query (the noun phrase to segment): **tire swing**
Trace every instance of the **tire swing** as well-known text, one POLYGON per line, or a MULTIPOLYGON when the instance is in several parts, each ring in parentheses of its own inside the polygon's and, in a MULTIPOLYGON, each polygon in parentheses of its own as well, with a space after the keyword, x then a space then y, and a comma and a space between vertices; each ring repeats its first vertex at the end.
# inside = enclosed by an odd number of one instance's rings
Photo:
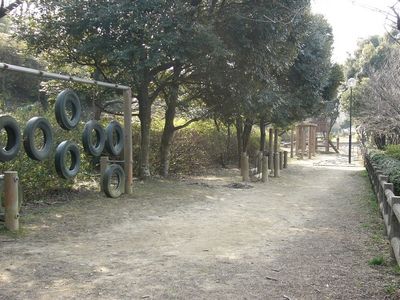
POLYGON ((101 155, 104 149, 105 145, 106 138, 104 129, 102 127, 98 122, 94 120, 89 120, 86 124, 83 131, 82 137, 82 141, 85 152, 91 155, 96 157, 101 155), (93 135, 94 132, 95 138, 93 135))
POLYGON ((29 120, 26 125, 23 135, 23 144, 26 152, 29 157, 34 160, 41 161, 47 158, 50 154, 52 149, 53 137, 51 126, 47 119, 40 117, 34 117, 29 120), (41 130, 43 135, 43 143, 38 147, 35 143, 35 135, 37 132, 37 130, 41 130))
POLYGON ((124 146, 123 130, 121 125, 116 121, 111 121, 105 130, 106 136, 106 141, 105 146, 106 150, 110 155, 114 156, 118 156, 122 153, 124 146))
POLYGON ((120 165, 114 164, 110 164, 106 169, 102 177, 102 188, 106 195, 111 198, 116 198, 118 197, 124 192, 125 188, 125 175, 124 171, 120 165))
POLYGON ((20 129, 16 120, 9 116, 0 116, 0 131, 5 130, 7 136, 7 140, 5 145, 1 145, 0 150, 0 162, 5 162, 14 159, 17 155, 20 149, 21 136, 20 129))
POLYGON ((80 101, 78 97, 75 92, 70 89, 66 89, 59 94, 56 99, 55 108, 55 116, 57 121, 61 128, 66 130, 70 130, 76 127, 80 121, 81 113, 81 106, 80 101), (71 113, 71 116, 69 116, 69 109, 71 113))
POLYGON ((74 177, 78 173, 80 166, 80 155, 78 146, 74 142, 70 141, 62 141, 58 146, 56 150, 55 159, 55 166, 57 173, 61 178, 68 179, 74 177), (70 154, 70 164, 66 160, 68 154, 70 154))

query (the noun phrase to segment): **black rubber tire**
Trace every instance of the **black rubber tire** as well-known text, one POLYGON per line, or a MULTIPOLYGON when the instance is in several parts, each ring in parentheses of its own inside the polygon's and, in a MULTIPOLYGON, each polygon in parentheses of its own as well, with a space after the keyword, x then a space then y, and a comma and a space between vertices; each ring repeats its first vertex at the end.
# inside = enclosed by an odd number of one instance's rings
POLYGON ((86 123, 83 132, 82 137, 82 141, 85 152, 93 156, 101 156, 105 146, 106 137, 105 135, 105 131, 102 127, 98 122, 94 120, 90 120, 90 121, 86 123), (95 133, 97 138, 94 141, 92 138, 92 134, 93 130, 95 133))
POLYGON ((13 159, 17 156, 20 149, 21 143, 21 134, 19 126, 16 120, 10 116, 0 116, 0 130, 5 130, 7 134, 7 142, 5 146, 0 148, 0 162, 4 162, 9 161, 13 159))
POLYGON ((103 173, 102 182, 102 188, 106 195, 111 198, 116 198, 120 196, 125 190, 125 175, 124 171, 120 165, 114 164, 110 164, 106 169, 104 175, 103 173), (117 176, 118 182, 117 186, 115 188, 112 182, 112 180, 113 176, 117 176))
POLYGON ((47 119, 40 117, 34 117, 28 121, 24 130, 23 137, 23 143, 25 151, 30 158, 34 160, 41 161, 47 158, 51 154, 53 141, 53 134, 51 126, 47 119), (44 144, 41 149, 37 149, 34 142, 35 138, 35 133, 38 129, 42 130, 44 139, 44 144))
POLYGON ((106 150, 110 155, 114 156, 118 156, 122 153, 124 146, 124 139, 122 126, 116 121, 111 121, 108 125, 105 130, 106 136, 106 141, 105 146, 106 150))
POLYGON ((55 159, 55 166, 57 173, 61 178, 68 179, 76 176, 79 171, 80 165, 80 155, 78 146, 74 142, 70 141, 62 141, 58 146, 56 150, 55 159), (68 152, 72 153, 71 154, 71 166, 67 166, 65 163, 65 158, 68 152))
POLYGON ((79 98, 74 91, 70 89, 66 89, 59 94, 56 99, 55 108, 55 116, 57 121, 61 128, 66 130, 70 130, 76 127, 80 121, 81 115, 81 106, 79 98), (67 109, 68 105, 71 105, 72 111, 72 117, 70 118, 67 113, 67 109))

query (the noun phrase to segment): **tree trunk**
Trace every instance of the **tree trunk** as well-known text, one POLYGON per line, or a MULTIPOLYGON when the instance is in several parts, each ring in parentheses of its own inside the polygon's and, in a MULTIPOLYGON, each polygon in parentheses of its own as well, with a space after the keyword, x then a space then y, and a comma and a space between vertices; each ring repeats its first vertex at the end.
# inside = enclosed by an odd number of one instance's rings
POLYGON ((151 176, 150 169, 149 157, 150 149, 150 139, 151 117, 151 103, 149 97, 148 84, 147 82, 143 82, 140 87, 138 95, 139 109, 139 116, 141 127, 140 155, 139 156, 139 177, 142 179, 147 179, 151 176))
POLYGON ((246 119, 245 121, 243 133, 243 152, 245 152, 247 153, 250 140, 251 132, 253 124, 253 123, 250 119, 246 119))
POLYGON ((236 123, 235 123, 237 139, 238 159, 238 167, 241 168, 241 158, 243 150, 243 144, 242 140, 243 132, 243 122, 240 116, 236 118, 236 123))
POLYGON ((263 154, 264 155, 266 139, 266 127, 265 122, 266 124, 265 117, 262 117, 260 121, 260 150, 263 154))
POLYGON ((171 85, 171 87, 169 90, 169 94, 166 98, 166 102, 167 106, 165 113, 165 120, 163 132, 161 140, 160 151, 160 175, 166 177, 169 173, 170 157, 170 153, 172 142, 174 135, 176 129, 174 125, 174 121, 176 113, 176 109, 178 101, 179 91, 179 85, 178 81, 181 70, 181 67, 174 67, 174 81, 171 85))
POLYGON ((228 122, 227 127, 227 133, 226 148, 226 152, 225 159, 229 164, 230 158, 230 153, 231 137, 231 124, 232 123, 228 122))

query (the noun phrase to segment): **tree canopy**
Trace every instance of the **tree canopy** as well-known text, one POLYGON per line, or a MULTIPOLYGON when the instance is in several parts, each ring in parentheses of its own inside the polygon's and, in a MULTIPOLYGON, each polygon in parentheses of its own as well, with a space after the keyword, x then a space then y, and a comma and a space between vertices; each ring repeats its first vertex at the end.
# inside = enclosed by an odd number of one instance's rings
MULTIPOLYGON (((283 126, 310 116, 321 111, 321 103, 328 92, 332 66, 330 61, 332 42, 331 28, 323 18, 310 13, 310 0, 287 0, 283 1, 265 0, 257 1, 243 0, 239 1, 221 0, 204 1, 166 0, 132 1, 101 0, 97 1, 59 0, 39 0, 30 2, 30 9, 22 16, 18 17, 17 36, 27 44, 32 53, 45 56, 54 68, 70 65, 83 67, 103 80, 122 83, 131 86, 139 104, 139 115, 141 127, 139 174, 143 177, 150 176, 149 152, 152 109, 154 101, 166 101, 166 129, 173 133, 166 135, 165 145, 170 144, 174 130, 182 128, 173 124, 176 110, 179 106, 203 103, 209 113, 207 114, 230 124, 235 123, 238 131, 245 131, 241 137, 244 151, 249 132, 254 123, 273 123, 283 126)), ((193 112, 199 111, 193 106, 193 112)))

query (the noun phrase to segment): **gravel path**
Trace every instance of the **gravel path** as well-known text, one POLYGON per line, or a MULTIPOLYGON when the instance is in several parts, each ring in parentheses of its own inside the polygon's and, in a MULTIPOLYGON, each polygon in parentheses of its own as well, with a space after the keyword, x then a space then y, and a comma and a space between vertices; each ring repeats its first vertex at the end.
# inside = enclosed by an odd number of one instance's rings
POLYGON ((25 216, 25 234, 17 239, 0 233, 0 299, 386 299, 385 285, 397 279, 393 275, 368 265, 368 261, 375 255, 368 226, 371 219, 367 201, 369 186, 359 167, 347 167, 331 155, 311 161, 294 161, 279 179, 272 178, 265 184, 254 182, 251 189, 235 189, 228 187, 228 183, 239 182, 238 171, 231 171, 202 178, 193 178, 178 182, 157 180, 136 187, 134 197, 114 200, 107 199, 96 193, 67 204, 55 205, 43 211, 25 216))

